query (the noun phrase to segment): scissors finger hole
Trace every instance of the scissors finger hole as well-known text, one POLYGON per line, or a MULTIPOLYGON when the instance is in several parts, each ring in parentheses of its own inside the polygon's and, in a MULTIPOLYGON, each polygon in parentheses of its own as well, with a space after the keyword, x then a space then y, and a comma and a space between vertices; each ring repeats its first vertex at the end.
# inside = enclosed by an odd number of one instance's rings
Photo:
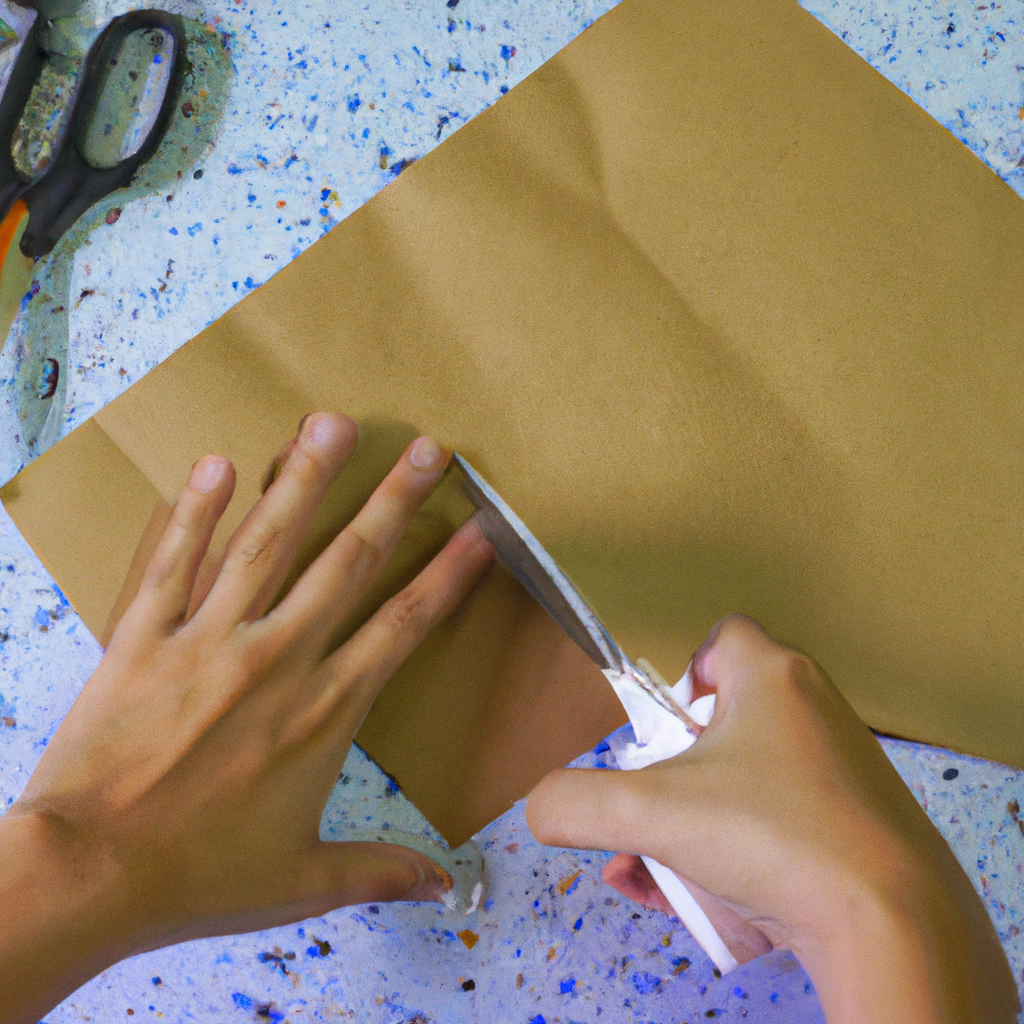
POLYGON ((150 26, 137 29, 127 34, 101 65, 102 82, 97 90, 94 105, 85 121, 78 143, 82 156, 95 168, 112 168, 137 154, 154 130, 170 85, 176 54, 176 44, 173 36, 163 28, 150 26))

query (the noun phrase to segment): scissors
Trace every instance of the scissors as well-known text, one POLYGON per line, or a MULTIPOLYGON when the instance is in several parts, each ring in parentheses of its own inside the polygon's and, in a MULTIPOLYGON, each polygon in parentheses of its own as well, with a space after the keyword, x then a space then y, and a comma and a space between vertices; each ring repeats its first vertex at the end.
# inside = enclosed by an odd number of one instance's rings
MULTIPOLYGON (((638 658, 636 665, 628 658, 553 559, 503 499, 461 455, 453 451, 452 462, 461 472, 463 490, 478 510, 476 516, 482 531, 495 549, 499 560, 590 658, 602 669, 633 719, 637 703, 648 699, 678 718, 694 739, 705 729, 677 704, 667 686, 650 664, 638 658)), ((738 963, 696 899, 672 870, 646 854, 641 859, 685 926, 710 956, 723 975, 738 967, 738 963)), ((646 744, 652 737, 641 735, 637 720, 633 722, 638 744, 646 744)))
POLYGON ((546 550, 501 497, 463 457, 456 452, 452 456, 452 463, 461 470, 463 489, 478 510, 477 517, 481 530, 495 549, 499 559, 533 597, 540 603, 578 646, 604 671, 618 677, 615 683, 634 689, 679 719, 696 738, 704 729, 677 704, 665 683, 649 664, 636 664, 629 659, 546 550))
POLYGON ((73 16, 47 20, 35 7, 18 9, 0 2, 0 16, 5 23, 0 46, 7 40, 6 81, 0 101, 0 230, 10 216, 29 217, 18 243, 24 256, 38 258, 49 253, 62 235, 88 208, 113 191, 128 184, 139 167, 153 154, 168 126, 185 65, 185 36, 181 18, 161 10, 136 10, 111 19, 83 56, 73 51, 85 23, 73 16), (54 99, 63 101, 56 112, 52 108, 54 99))
MULTIPOLYGON (((96 19, 81 10, 81 0, 34 0, 25 4, 0 0, 0 351, 33 281, 36 260, 50 253, 60 238, 87 210, 110 193, 129 184, 139 167, 152 156, 168 128, 188 65, 183 18, 161 10, 136 10, 113 18, 98 32, 96 19)), ((67 382, 67 337, 27 336, 18 360, 16 395, 19 434, 30 450, 42 451, 58 438, 67 382)))

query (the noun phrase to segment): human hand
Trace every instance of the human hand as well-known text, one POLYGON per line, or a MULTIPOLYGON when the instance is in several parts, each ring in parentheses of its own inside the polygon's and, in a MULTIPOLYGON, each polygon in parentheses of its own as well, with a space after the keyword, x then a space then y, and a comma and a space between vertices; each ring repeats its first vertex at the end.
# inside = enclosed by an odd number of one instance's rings
POLYGON ((540 842, 567 847, 629 851, 612 859, 603 871, 606 880, 642 903, 672 912, 635 853, 649 855, 674 870, 686 883, 741 962, 773 945, 791 948, 812 977, 830 1024, 853 1022, 1015 1022, 1018 1005, 1013 977, 985 908, 944 840, 897 774, 877 740, 813 660, 772 640, 751 618, 731 615, 720 621, 693 658, 694 697, 716 693, 715 714, 699 739, 679 756, 636 771, 557 770, 534 789, 527 804, 527 821, 540 842))
POLYGON ((0 888, 37 901, 0 938, 0 1020, 37 1020, 57 1001, 99 970, 124 956, 185 939, 259 929, 322 914, 340 905, 400 899, 434 900, 451 882, 433 860, 392 844, 321 842, 320 818, 356 732, 380 688, 427 632, 459 603, 493 562, 493 551, 471 519, 411 584, 381 607, 343 646, 329 654, 331 639, 363 597, 447 465, 448 453, 428 437, 413 442, 361 511, 271 610, 267 610, 327 489, 355 449, 357 426, 347 417, 321 413, 308 417, 283 454, 277 476, 237 530, 205 582, 195 583, 212 535, 234 489, 234 469, 226 460, 208 456, 196 464, 103 659, 47 747, 22 796, 0 821, 0 888), (61 925, 59 940, 49 922, 61 925))

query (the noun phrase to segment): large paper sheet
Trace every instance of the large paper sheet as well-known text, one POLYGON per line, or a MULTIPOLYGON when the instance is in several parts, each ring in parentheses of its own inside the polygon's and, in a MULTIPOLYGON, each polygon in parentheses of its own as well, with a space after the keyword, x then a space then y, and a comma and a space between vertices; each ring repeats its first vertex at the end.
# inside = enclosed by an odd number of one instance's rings
MULTIPOLYGON (((305 563, 362 502, 409 438, 426 431, 466 454, 554 554, 631 656, 647 656, 667 679, 678 678, 713 622, 732 610, 754 615, 775 637, 814 656, 873 728, 1024 766, 1024 338, 1024 206, 1010 189, 918 108, 791 0, 732 0, 721 5, 625 0, 534 74, 418 163, 265 285, 16 478, 1 494, 11 514, 92 629, 102 626, 157 493, 172 501, 195 458, 212 451, 234 459, 241 481, 224 528, 232 527, 255 498, 268 461, 307 410, 337 408, 360 421, 363 439, 300 559, 305 563)), ((389 684, 357 738, 452 842, 459 842, 624 718, 606 682, 508 576, 497 570, 452 621, 434 635, 389 684)), ((449 486, 423 511, 376 598, 408 579, 468 511, 449 486)))

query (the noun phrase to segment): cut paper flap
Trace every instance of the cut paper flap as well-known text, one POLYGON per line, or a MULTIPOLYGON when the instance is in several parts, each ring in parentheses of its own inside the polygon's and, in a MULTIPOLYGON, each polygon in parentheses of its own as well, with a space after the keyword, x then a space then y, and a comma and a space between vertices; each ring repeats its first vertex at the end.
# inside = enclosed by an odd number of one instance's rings
MULTIPOLYGON (((631 657, 646 656, 666 678, 678 677, 717 618, 737 610, 757 618, 774 637, 813 656, 873 728, 1024 766, 1024 433, 1024 207, 1004 182, 792 0, 744 0, 712 5, 626 0, 94 418, 109 442, 105 464, 82 474, 77 431, 2 491, 10 513, 95 630, 141 527, 133 506, 115 543, 103 532, 131 488, 173 499, 197 457, 212 451, 234 459, 240 482, 224 530, 254 501, 268 462, 307 411, 328 407, 358 419, 363 438, 300 558, 302 565, 355 510, 411 438, 427 432, 467 455, 537 535, 631 657)), ((422 646, 385 689, 357 738, 452 843, 459 844, 535 783, 625 721, 611 687, 517 584, 497 569, 457 614, 422 646)), ((445 491, 419 517, 378 597, 410 576, 467 512, 445 491)))

